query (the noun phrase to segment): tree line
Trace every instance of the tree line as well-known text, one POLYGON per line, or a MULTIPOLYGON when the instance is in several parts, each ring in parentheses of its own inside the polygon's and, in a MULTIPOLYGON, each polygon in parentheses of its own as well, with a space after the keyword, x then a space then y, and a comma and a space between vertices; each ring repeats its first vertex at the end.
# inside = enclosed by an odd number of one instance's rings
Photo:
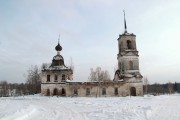
POLYGON ((41 72, 39 67, 35 65, 36 66, 32 66, 28 69, 27 74, 26 82, 24 83, 8 83, 8 82, 4 80, 5 81, 0 81, 0 97, 16 96, 29 95, 40 93, 41 85, 41 81, 40 72, 41 72))
POLYGON ((146 85, 146 84, 142 87, 144 87, 143 91, 144 89, 144 94, 151 94, 155 95, 160 94, 169 94, 176 93, 180 93, 180 83, 175 82, 175 83, 168 82, 168 83, 163 84, 155 83, 150 85, 146 85))

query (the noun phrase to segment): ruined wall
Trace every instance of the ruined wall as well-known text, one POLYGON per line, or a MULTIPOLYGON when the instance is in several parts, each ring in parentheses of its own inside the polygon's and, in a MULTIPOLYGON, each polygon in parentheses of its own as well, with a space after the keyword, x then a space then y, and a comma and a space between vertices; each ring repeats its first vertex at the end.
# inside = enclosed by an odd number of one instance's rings
POLYGON ((66 90, 65 91, 65 96, 69 97, 73 96, 86 97, 102 97, 119 96, 129 96, 131 93, 130 89, 133 87, 135 88, 135 92, 137 96, 142 96, 143 94, 143 87, 142 82, 133 82, 129 81, 130 82, 112 82, 97 84, 99 83, 93 84, 83 84, 75 83, 67 84, 69 83, 63 84, 42 84, 41 87, 41 95, 46 96, 47 94, 47 89, 51 90, 50 91, 50 96, 52 96, 54 95, 54 91, 56 88, 58 92, 57 94, 58 96, 62 96, 62 89, 66 90), (86 92, 87 90, 88 87, 90 89, 90 93, 88 96, 86 92), (106 91, 106 94, 103 95, 103 87, 106 91), (115 88, 118 89, 118 94, 115 94, 115 88), (77 94, 74 93, 75 90, 77 90, 77 94))

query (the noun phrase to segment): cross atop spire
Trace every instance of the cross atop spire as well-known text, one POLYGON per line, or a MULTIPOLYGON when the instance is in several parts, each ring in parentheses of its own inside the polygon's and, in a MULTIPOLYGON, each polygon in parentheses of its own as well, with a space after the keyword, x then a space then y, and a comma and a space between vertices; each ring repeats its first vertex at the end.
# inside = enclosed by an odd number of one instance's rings
POLYGON ((62 48, 59 42, 60 42, 60 33, 58 39, 58 44, 55 48, 55 49, 58 53, 57 52, 58 56, 60 53, 59 53, 62 49, 62 48))
POLYGON ((58 42, 59 44, 60 41, 60 35, 59 33, 58 42))
POLYGON ((125 10, 123 10, 124 14, 124 26, 125 30, 124 33, 127 33, 127 29, 125 16, 125 10))

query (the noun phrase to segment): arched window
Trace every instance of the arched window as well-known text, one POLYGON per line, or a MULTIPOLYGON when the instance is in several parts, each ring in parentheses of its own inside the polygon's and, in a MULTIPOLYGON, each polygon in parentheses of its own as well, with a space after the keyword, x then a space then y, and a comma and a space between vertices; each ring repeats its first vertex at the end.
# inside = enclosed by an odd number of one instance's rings
POLYGON ((77 96, 78 94, 78 89, 74 89, 74 95, 77 96))
POLYGON ((47 75, 47 82, 50 82, 50 75, 47 75))
POLYGON ((62 74, 62 82, 65 82, 66 80, 66 75, 64 74, 62 74))
POLYGON ((133 70, 133 62, 131 61, 129 61, 129 70, 133 70))
POLYGON ((102 95, 106 95, 106 88, 102 88, 102 95))
POLYGON ((64 88, 62 88, 62 96, 66 96, 66 92, 64 88))
POLYGON ((130 40, 127 40, 127 47, 128 49, 132 49, 132 44, 130 40))

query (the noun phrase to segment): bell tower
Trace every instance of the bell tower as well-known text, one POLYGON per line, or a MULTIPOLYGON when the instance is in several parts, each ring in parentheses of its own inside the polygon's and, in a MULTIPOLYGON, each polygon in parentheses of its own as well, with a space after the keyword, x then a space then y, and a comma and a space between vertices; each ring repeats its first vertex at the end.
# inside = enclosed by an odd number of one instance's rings
POLYGON ((133 80, 140 80, 141 82, 142 76, 139 71, 139 56, 136 45, 136 35, 132 34, 134 33, 129 33, 127 32, 127 28, 125 16, 125 11, 123 11, 124 13, 124 31, 120 36, 119 34, 118 43, 118 53, 117 57, 118 63, 118 69, 115 74, 114 79, 115 80, 130 80, 130 78, 136 78, 133 80))

